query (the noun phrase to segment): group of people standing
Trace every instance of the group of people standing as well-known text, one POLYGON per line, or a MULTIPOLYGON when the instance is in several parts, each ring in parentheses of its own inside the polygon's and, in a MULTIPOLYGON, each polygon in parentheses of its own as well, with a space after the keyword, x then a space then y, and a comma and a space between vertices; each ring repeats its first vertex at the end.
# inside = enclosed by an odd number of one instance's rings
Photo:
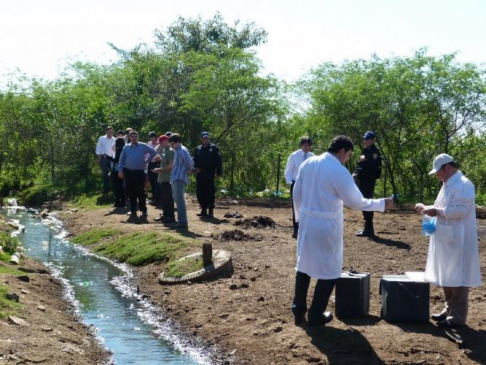
POLYGON ((176 228, 188 228, 187 213, 184 195, 191 174, 196 173, 197 195, 201 208, 199 216, 213 218, 214 214, 215 186, 215 178, 222 176, 222 158, 218 147, 210 142, 210 136, 208 132, 201 132, 201 144, 195 150, 193 159, 186 147, 182 143, 180 134, 168 132, 158 137, 154 132, 149 133, 149 143, 140 142, 138 132, 129 128, 124 132, 118 131, 116 139, 113 135, 113 127, 107 127, 105 135, 99 138, 96 148, 96 152, 102 172, 104 193, 110 192, 110 170, 115 198, 114 207, 124 207, 128 197, 130 210, 128 222, 138 220, 137 211, 141 211, 141 218, 146 219, 148 215, 147 208, 147 189, 151 186, 153 204, 160 204, 162 208, 162 213, 155 221, 170 225, 176 228), (174 202, 177 208, 177 222, 175 218, 175 211, 174 202))
MULTIPOLYGON (((310 151, 311 141, 307 136, 301 139, 301 149, 293 153, 289 158, 285 175, 287 181, 292 187, 294 224, 293 236, 297 238, 297 257, 294 298, 291 306, 296 325, 302 324, 308 311, 308 326, 313 327, 325 325, 333 319, 331 312, 325 312, 331 294, 342 271, 343 255, 343 234, 344 228, 343 205, 355 210, 362 210, 364 214, 364 229, 358 232, 357 236, 374 238, 373 211, 384 211, 394 206, 391 198, 373 199, 375 183, 381 174, 381 154, 374 144, 375 132, 368 131, 363 135, 364 147, 354 173, 350 174, 345 166, 354 151, 354 144, 348 136, 338 136, 333 139, 326 153, 314 157, 310 151), (307 294, 311 278, 317 279, 311 306, 307 308, 307 294)), ((467 320, 469 288, 482 285, 479 261, 474 185, 459 170, 452 156, 443 153, 435 157, 430 175, 435 175, 442 185, 434 204, 427 206, 419 202, 415 208, 418 213, 437 217, 436 231, 430 238, 428 255, 424 277, 426 281, 443 288, 445 299, 443 311, 430 317, 441 327, 448 328, 466 325, 467 320)))

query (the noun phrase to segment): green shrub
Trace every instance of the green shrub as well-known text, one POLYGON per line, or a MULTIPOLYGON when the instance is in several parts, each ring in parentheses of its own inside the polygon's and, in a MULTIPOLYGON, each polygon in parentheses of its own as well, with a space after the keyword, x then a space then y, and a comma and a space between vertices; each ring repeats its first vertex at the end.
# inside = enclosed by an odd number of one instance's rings
POLYGON ((17 247, 21 245, 19 241, 15 238, 10 236, 11 235, 5 232, 0 232, 0 246, 2 246, 2 249, 5 253, 12 254, 16 251, 17 247))
POLYGON ((29 206, 41 206, 45 201, 52 200, 56 193, 53 187, 46 185, 37 185, 26 189, 20 192, 19 196, 19 200, 22 205, 29 206))

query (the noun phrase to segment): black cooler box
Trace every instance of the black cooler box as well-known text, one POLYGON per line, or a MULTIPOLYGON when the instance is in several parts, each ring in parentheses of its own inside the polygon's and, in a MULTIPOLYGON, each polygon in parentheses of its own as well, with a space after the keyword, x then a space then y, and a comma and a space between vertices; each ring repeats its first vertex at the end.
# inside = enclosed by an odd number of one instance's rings
POLYGON ((369 297, 370 289, 370 273, 358 273, 347 272, 342 273, 336 284, 335 293, 335 313, 338 318, 352 318, 361 317, 367 315, 369 311, 369 305, 370 301, 369 297))
POLYGON ((380 282, 380 293, 382 297, 381 316, 385 320, 390 322, 407 321, 429 321, 429 302, 430 284, 426 282, 414 281, 406 275, 384 275, 380 282))

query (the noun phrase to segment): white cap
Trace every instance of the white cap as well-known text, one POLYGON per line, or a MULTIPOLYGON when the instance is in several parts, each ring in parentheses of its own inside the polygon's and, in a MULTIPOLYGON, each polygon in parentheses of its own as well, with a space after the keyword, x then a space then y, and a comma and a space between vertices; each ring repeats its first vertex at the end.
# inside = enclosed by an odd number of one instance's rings
POLYGON ((443 153, 435 157, 433 164, 433 168, 429 173, 429 175, 436 173, 443 165, 454 161, 453 157, 447 154, 443 153))

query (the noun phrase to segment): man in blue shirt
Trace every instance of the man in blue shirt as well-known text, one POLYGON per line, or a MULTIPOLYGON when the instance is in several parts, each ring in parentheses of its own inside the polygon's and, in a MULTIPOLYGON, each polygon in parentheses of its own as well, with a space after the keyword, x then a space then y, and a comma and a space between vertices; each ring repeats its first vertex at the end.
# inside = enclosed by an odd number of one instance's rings
POLYGON ((133 131, 129 133, 130 143, 123 148, 119 161, 119 174, 120 179, 126 179, 126 186, 130 200, 131 210, 129 220, 131 221, 137 218, 136 212, 137 210, 137 198, 142 214, 143 219, 147 217, 146 197, 144 189, 145 181, 145 174, 144 170, 147 159, 150 162, 155 156, 157 154, 155 150, 151 148, 146 144, 138 141, 138 132, 133 131))
POLYGON ((189 175, 192 171, 194 167, 193 161, 186 147, 182 146, 180 134, 174 133, 169 139, 170 146, 175 151, 173 164, 170 181, 171 183, 174 200, 177 206, 178 221, 175 226, 177 228, 188 228, 187 220, 186 207, 184 197, 186 186, 189 182, 189 175))

